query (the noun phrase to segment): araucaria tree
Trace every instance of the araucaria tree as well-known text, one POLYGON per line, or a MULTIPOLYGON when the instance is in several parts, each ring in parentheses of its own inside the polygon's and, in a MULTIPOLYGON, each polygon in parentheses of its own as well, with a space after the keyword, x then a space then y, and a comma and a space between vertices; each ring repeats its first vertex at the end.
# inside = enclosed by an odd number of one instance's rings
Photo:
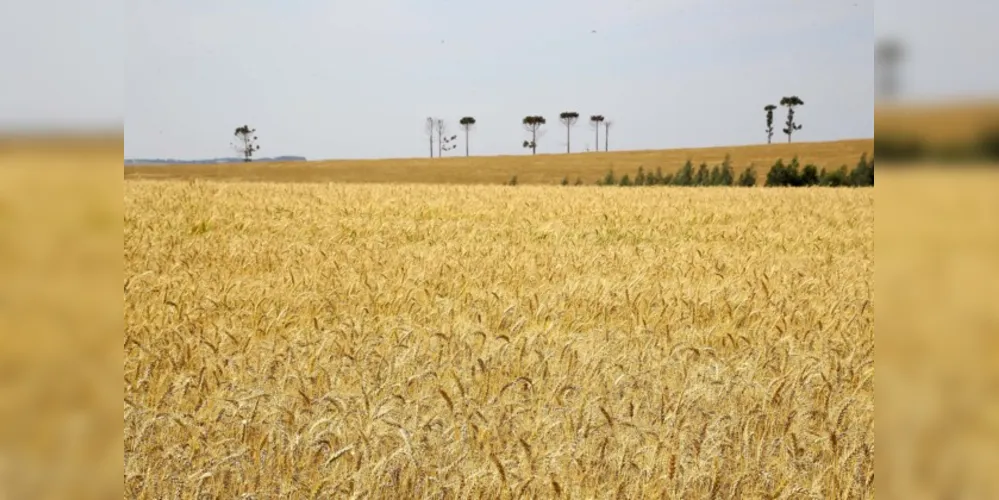
POLYGON ((531 133, 531 141, 524 140, 523 147, 531 149, 532 154, 536 154, 537 140, 542 127, 546 124, 546 119, 542 116, 535 115, 533 116, 527 116, 523 118, 522 123, 525 129, 526 130, 531 133))
POLYGON ((559 116, 560 120, 565 126, 567 130, 567 153, 571 153, 571 129, 575 124, 579 117, 579 113, 572 111, 564 111, 559 116))
POLYGON ((465 137, 465 141, 466 157, 469 156, 469 133, 476 123, 475 118, 470 116, 466 116, 461 118, 459 122, 462 129, 463 129, 465 137))
POLYGON ((780 105, 788 108, 787 120, 783 132, 788 136, 788 143, 790 143, 792 139, 792 135, 794 131, 802 129, 802 125, 795 123, 794 119, 795 107, 798 106, 804 105, 804 102, 797 96, 790 96, 781 98, 780 105))
POLYGON ((246 124, 235 129, 234 135, 237 141, 231 146, 244 157, 244 162, 251 162, 253 153, 261 148, 257 143, 256 129, 252 129, 246 124))
POLYGON ((767 104, 764 109, 766 113, 766 125, 767 125, 765 130, 767 135, 768 144, 772 143, 772 138, 774 134, 773 119, 774 118, 773 113, 777 106, 772 104, 767 104))
POLYGON ((595 150, 599 152, 599 134, 600 128, 605 119, 604 115, 591 115, 590 120, 590 125, 594 128, 595 132, 595 141, 594 146, 595 150))

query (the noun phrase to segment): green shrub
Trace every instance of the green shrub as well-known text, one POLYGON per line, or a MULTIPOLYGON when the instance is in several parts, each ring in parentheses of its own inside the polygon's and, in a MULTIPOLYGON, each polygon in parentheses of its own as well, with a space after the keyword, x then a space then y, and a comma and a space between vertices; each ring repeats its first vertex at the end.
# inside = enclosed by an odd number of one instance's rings
POLYGON ((801 184, 804 186, 814 186, 820 184, 820 177, 818 168, 813 164, 809 164, 804 167, 801 176, 801 184))
POLYGON ((673 176, 672 183, 673 185, 682 186, 689 186, 693 184, 694 174, 693 166, 691 161, 687 160, 683 167, 673 176))
POLYGON ((757 185, 757 178, 755 168, 752 164, 744 170, 740 175, 738 181, 738 185, 742 187, 753 187, 757 185))
POLYGON ((730 156, 727 154, 721 165, 720 185, 728 186, 732 186, 734 183, 734 175, 733 170, 731 165, 730 156))
POLYGON ((632 186, 632 183, 627 173, 621 178, 620 182, 620 186, 632 186))
POLYGON ((797 157, 794 157, 790 164, 785 165, 781 159, 778 159, 771 168, 767 175, 765 185, 770 187, 789 186, 800 186, 804 185, 801 172, 799 170, 799 163, 797 157))
POLYGON ((644 185, 647 186, 651 186, 658 185, 659 181, 655 176, 655 175, 650 173, 646 175, 644 185))
POLYGON ((767 174, 765 182, 765 186, 771 187, 776 186, 783 186, 787 185, 787 169, 782 159, 778 159, 771 167, 767 174))
POLYGON ((802 175, 800 171, 800 165, 797 156, 793 157, 791 162, 786 168, 788 184, 793 187, 799 187, 803 185, 802 175))
POLYGON ((873 161, 868 162, 866 153, 864 153, 854 168, 850 173, 849 178, 849 184, 853 186, 874 186, 874 178, 873 161))
POLYGON ((603 186, 612 186, 617 184, 613 170, 614 169, 610 169, 602 180, 598 180, 597 184, 603 186))
POLYGON ((646 180, 646 176, 644 171, 643 166, 639 166, 634 183, 636 186, 640 186, 645 185, 646 180))
POLYGON ((843 165, 838 169, 828 173, 824 168, 820 175, 820 185, 831 187, 849 186, 850 180, 846 165, 843 165))
POLYGON ((714 165, 711 169, 709 176, 709 184, 713 186, 721 185, 721 169, 720 165, 714 165))
POLYGON ((702 162, 699 167, 696 174, 693 184, 699 186, 705 186, 709 185, 710 177, 710 173, 707 164, 704 162, 702 162))

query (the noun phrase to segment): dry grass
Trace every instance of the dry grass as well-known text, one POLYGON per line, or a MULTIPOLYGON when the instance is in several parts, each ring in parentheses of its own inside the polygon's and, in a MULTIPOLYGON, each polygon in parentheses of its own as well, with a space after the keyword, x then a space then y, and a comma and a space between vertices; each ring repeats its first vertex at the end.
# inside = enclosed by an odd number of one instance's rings
POLYGON ((703 161, 713 165, 721 162, 727 153, 731 156, 736 175, 753 163, 761 185, 768 168, 780 157, 787 161, 797 155, 803 165, 810 162, 822 167, 833 169, 845 164, 852 168, 863 153, 873 153, 873 138, 841 141, 705 148, 598 153, 480 157, 451 157, 440 159, 331 160, 327 161, 214 165, 182 165, 155 167, 125 167, 125 179, 186 179, 193 178, 237 180, 293 182, 355 182, 370 183, 503 184, 516 174, 519 184, 558 184, 566 175, 572 183, 578 178, 590 186, 612 169, 619 175, 634 175, 640 165, 648 172, 661 167, 664 173, 676 172, 689 158, 697 164, 703 161))
POLYGON ((535 498, 873 498, 874 430, 873 189, 579 188, 476 186, 309 185, 129 181, 125 183, 124 258, 124 495, 129 498, 219 497, 224 498, 535 498))

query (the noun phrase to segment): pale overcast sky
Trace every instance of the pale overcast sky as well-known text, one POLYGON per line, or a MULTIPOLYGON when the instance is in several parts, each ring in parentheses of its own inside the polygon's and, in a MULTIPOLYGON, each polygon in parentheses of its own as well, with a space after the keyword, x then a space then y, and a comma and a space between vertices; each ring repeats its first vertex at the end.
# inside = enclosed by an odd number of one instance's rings
MULTIPOLYGON (((879 0, 876 12, 872 0, 510 0, 503 2, 443 0, 280 0, 132 0, 34 0, 0 3, 0 57, 5 74, 0 80, 0 129, 51 125, 82 127, 126 124, 125 157, 201 158, 228 155, 232 130, 242 122, 257 126, 265 155, 298 154, 313 158, 411 157, 425 155, 424 117, 431 115, 447 118, 457 133, 456 120, 469 113, 480 121, 471 143, 476 154, 523 154, 520 118, 531 113, 549 117, 548 133, 540 142, 541 153, 564 149, 564 131, 557 122, 557 112, 572 108, 585 116, 600 112, 613 120, 612 149, 660 148, 751 143, 764 141, 762 105, 796 93, 807 102, 798 115, 805 128, 794 136, 803 142, 873 135, 873 45, 876 33, 902 36, 910 53, 902 68, 904 97, 995 95, 999 87, 999 66, 989 62, 999 44, 999 32, 992 25, 999 16, 999 3, 979 0, 879 0)), ((592 131, 582 122, 574 131, 574 150, 592 145, 592 131)))
MULTIPOLYGON (((428 148, 422 125, 428 115, 444 117, 458 133, 457 120, 467 114, 479 120, 471 142, 476 154, 520 154, 526 134, 518 122, 527 114, 544 114, 549 122, 538 152, 564 152, 565 134, 556 117, 561 110, 575 110, 585 116, 599 112, 612 120, 611 149, 643 149, 749 143, 765 140, 763 106, 795 93, 807 103, 797 115, 805 128, 795 136, 803 141, 873 136, 873 0, 808 2, 785 0, 678 1, 658 0, 509 0, 501 2, 443 0, 319 1, 203 0, 137 1, 128 4, 126 79, 126 157, 209 157, 227 155, 232 129, 245 122, 257 128, 264 155, 296 154, 316 158, 422 157, 428 148)), ((581 122, 574 128, 574 150, 593 145, 593 132, 581 122)))
POLYGON ((121 128, 123 124, 123 63, 125 55, 125 0, 24 0, 2 0, 0 4, 0 134, 8 130, 60 128, 83 129, 97 127, 105 129, 121 128))

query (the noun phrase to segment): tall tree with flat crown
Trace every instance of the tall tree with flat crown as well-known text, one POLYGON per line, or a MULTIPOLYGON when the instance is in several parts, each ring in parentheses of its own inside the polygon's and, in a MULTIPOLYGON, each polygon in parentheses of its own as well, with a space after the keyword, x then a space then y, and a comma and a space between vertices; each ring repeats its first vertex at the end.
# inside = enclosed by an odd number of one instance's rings
POLYGON ((257 143, 256 129, 251 128, 247 125, 236 127, 234 135, 238 141, 231 146, 244 157, 244 162, 251 162, 253 154, 261 148, 257 143))
POLYGON ((774 134, 773 119, 774 118, 773 113, 777 106, 772 104, 767 104, 764 109, 766 113, 766 122, 767 126, 765 130, 766 131, 768 144, 772 144, 772 138, 774 134))
POLYGON ((460 119, 459 123, 464 132, 465 136, 465 141, 466 157, 470 156, 469 155, 469 133, 476 123, 475 118, 470 116, 466 116, 460 119))
POLYGON ((605 119, 604 115, 591 115, 590 120, 590 125, 594 128, 595 132, 595 138, 594 149, 599 152, 599 136, 600 128, 605 119))
POLYGON ((564 111, 558 117, 567 130, 567 153, 571 153, 571 129, 575 124, 579 117, 579 113, 572 111, 564 111))
POLYGON ((522 123, 525 129, 526 130, 531 133, 531 140, 529 141, 524 140, 523 147, 531 149, 532 155, 536 154, 537 140, 542 127, 546 124, 546 120, 543 116, 537 115, 523 117, 522 123))
POLYGON ((788 114, 783 131, 788 137, 788 143, 791 143, 793 131, 802 130, 802 125, 795 123, 794 119, 795 107, 804 105, 804 102, 797 96, 789 96, 781 98, 780 105, 788 108, 788 114))

